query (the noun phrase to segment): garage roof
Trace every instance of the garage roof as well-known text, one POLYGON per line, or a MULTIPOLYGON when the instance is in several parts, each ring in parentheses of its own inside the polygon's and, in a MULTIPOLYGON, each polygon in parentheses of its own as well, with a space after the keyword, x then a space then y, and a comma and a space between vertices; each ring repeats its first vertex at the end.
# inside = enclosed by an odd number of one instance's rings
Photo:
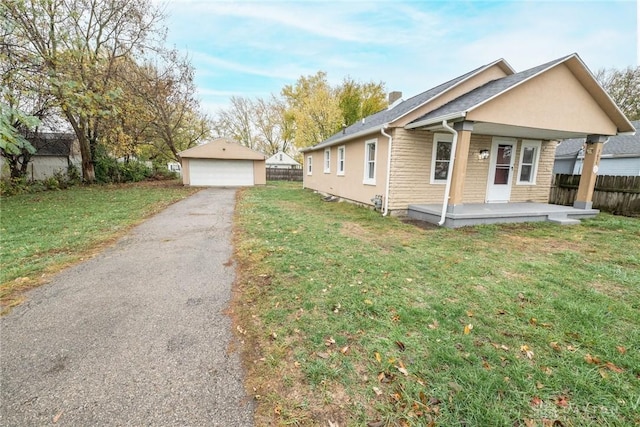
POLYGON ((242 145, 235 141, 225 138, 219 138, 210 142, 179 152, 178 155, 183 158, 225 159, 236 160, 265 160, 266 156, 262 153, 256 151, 242 145))

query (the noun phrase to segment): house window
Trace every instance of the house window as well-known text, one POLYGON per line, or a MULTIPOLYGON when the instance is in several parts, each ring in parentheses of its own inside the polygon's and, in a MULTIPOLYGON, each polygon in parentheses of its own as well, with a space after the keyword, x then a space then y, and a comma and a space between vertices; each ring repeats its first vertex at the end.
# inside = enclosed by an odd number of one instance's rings
POLYGON ((452 140, 453 136, 450 134, 441 134, 435 133, 433 140, 433 147, 431 167, 432 172, 431 175, 431 184, 442 183, 446 183, 449 172, 452 152, 452 140))
POLYGON ((312 175, 312 156, 308 156, 307 159, 307 175, 312 175))
POLYGON ((372 185, 376 184, 375 176, 376 166, 376 153, 377 139, 365 141, 365 153, 364 176, 364 184, 372 185))
POLYGON ((330 148, 326 148, 324 152, 324 173, 330 173, 330 148))
POLYGON ((345 146, 339 146, 337 150, 337 157, 338 155, 337 164, 337 175, 344 175, 345 173, 345 146))
POLYGON ((518 179, 517 184, 524 185, 535 185, 536 181, 537 171, 541 147, 541 141, 523 140, 522 143, 520 154, 518 179))

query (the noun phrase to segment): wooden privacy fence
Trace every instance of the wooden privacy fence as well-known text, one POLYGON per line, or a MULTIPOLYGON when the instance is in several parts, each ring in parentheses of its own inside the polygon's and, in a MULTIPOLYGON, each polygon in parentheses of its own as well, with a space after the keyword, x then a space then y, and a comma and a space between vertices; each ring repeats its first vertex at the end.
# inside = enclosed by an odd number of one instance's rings
POLYGON ((267 181, 273 180, 296 181, 303 181, 303 169, 301 168, 294 169, 274 168, 266 168, 266 177, 267 181))
MULTIPOLYGON (((640 176, 597 176, 593 198, 593 207, 605 211, 617 214, 632 216, 640 216, 640 176)), ((574 175, 556 174, 554 178, 550 193, 550 203, 555 204, 571 206, 576 198, 579 183, 581 175, 574 175)))

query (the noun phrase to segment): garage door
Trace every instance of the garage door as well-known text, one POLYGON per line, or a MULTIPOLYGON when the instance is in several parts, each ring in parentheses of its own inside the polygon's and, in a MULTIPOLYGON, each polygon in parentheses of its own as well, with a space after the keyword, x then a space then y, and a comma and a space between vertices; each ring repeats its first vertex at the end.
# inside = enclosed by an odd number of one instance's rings
POLYGON ((253 167, 253 161, 249 160, 223 160, 201 159, 190 159, 189 163, 190 185, 195 186, 250 186, 254 185, 253 167))

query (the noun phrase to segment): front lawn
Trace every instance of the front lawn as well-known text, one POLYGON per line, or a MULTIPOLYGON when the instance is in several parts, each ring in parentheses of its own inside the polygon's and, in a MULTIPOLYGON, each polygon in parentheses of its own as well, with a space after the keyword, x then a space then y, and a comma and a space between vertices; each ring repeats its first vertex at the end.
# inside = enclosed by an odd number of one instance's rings
POLYGON ((248 388, 258 401, 257 425, 380 426, 625 426, 640 425, 640 220, 604 215, 576 226, 564 227, 547 223, 475 227, 455 230, 423 229, 351 204, 322 202, 321 197, 294 184, 271 184, 241 191, 238 201, 235 236, 239 270, 232 310, 248 377, 248 388))
POLYGON ((52 273, 90 253, 106 243, 110 242, 143 219, 172 203, 192 194, 195 190, 172 181, 133 184, 73 187, 65 190, 1 197, 0 250, 0 299, 4 309, 21 301, 20 292, 41 283, 48 273, 52 273))

